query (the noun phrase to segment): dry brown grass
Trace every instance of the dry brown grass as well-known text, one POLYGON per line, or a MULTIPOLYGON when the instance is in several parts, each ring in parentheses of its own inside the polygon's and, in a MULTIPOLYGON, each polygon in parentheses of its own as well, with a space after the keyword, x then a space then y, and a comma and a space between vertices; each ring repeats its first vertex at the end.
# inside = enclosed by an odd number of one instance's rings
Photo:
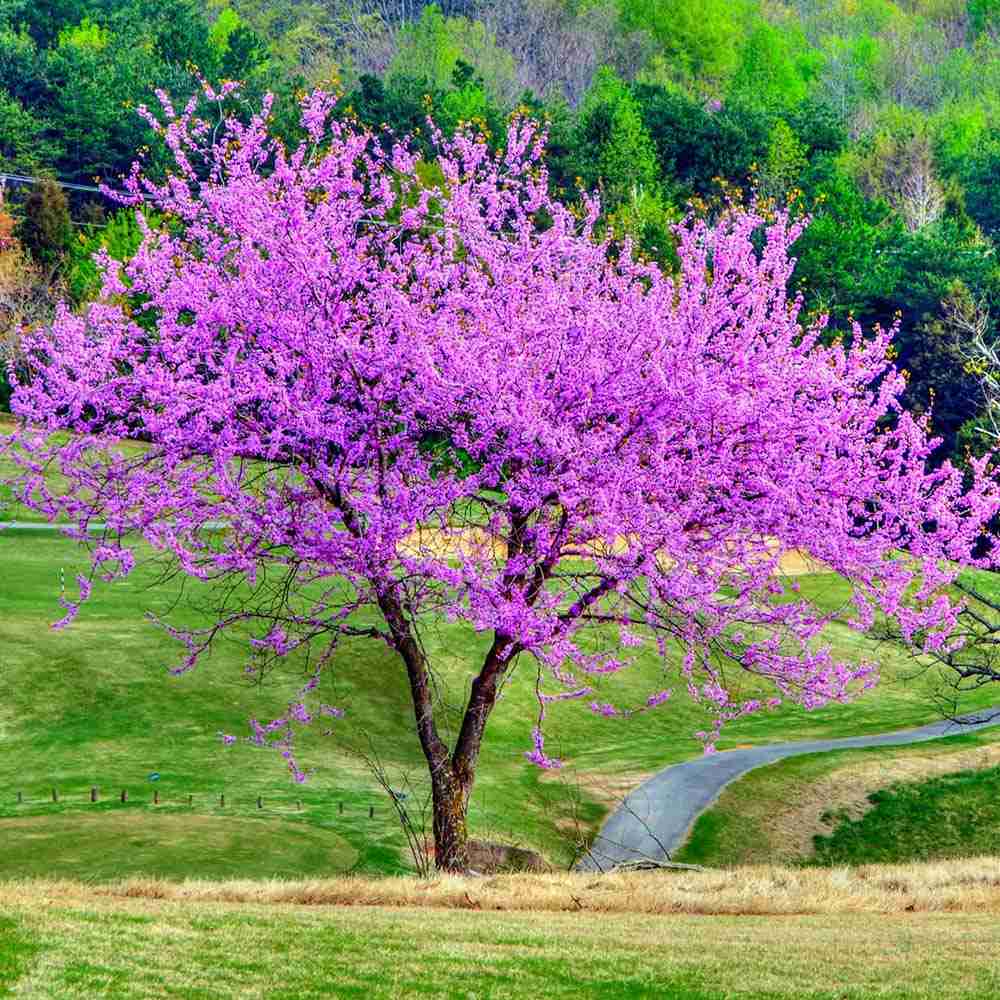
MULTIPOLYGON (((450 532, 445 532, 436 527, 422 526, 415 531, 399 545, 401 553, 412 557, 423 556, 429 558, 457 558, 461 556, 484 555, 497 559, 506 558, 506 541, 492 537, 485 529, 467 527, 450 532)), ((784 576, 796 576, 829 571, 827 566, 802 549, 789 549, 782 551, 778 571, 784 576)), ((626 539, 620 538, 610 549, 614 551, 625 551, 627 546, 626 539)), ((600 543, 593 543, 590 549, 595 552, 608 548, 600 543)), ((769 546, 772 552, 777 551, 779 543, 773 539, 769 546)))
POLYGON ((566 768, 542 771, 539 776, 540 783, 567 783, 585 793, 592 800, 614 809, 621 804, 626 796, 647 780, 657 774, 657 770, 652 771, 632 770, 622 773, 612 773, 586 770, 578 770, 570 766, 566 768))
POLYGON ((0 959, 0 992, 43 1000, 137 1000, 186 997, 219 1000, 349 1000, 467 999, 474 1000, 608 1000, 615 998, 697 1000, 965 1000, 1000 996, 1000 922, 993 913, 853 913, 826 915, 746 916, 583 912, 521 912, 392 906, 304 906, 81 895, 80 899, 21 894, 13 905, 0 894, 0 959))
POLYGON ((771 859, 781 861, 810 857, 814 852, 814 835, 830 831, 820 818, 827 812, 858 819, 871 809, 870 794, 900 781, 915 781, 965 770, 990 768, 1000 763, 1000 743, 948 754, 913 751, 911 755, 895 757, 877 757, 869 761, 855 761, 812 782, 792 796, 787 807, 776 812, 771 802, 765 806, 771 859))
POLYGON ((828 869, 800 869, 766 866, 697 872, 662 871, 598 875, 571 873, 532 875, 502 875, 485 878, 441 876, 424 881, 413 878, 370 879, 355 877, 302 881, 173 882, 136 878, 105 886, 63 881, 31 881, 0 883, 0 912, 8 907, 135 899, 177 902, 273 905, 367 906, 537 912, 580 911, 611 914, 780 915, 937 912, 942 913, 1000 913, 1000 857, 981 857, 952 862, 828 869))

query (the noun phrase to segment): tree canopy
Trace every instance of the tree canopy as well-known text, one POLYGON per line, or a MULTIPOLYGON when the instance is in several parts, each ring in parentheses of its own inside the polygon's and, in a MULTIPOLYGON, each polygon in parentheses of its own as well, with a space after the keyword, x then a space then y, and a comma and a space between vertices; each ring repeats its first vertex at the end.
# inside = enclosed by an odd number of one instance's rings
POLYGON ((104 526, 76 600, 64 599, 69 625, 95 581, 131 572, 136 536, 171 555, 184 574, 224 584, 211 628, 173 632, 186 649, 176 672, 192 669, 221 633, 243 638, 251 675, 294 653, 310 652, 308 676, 279 719, 250 722, 250 741, 279 748, 296 780, 306 776, 293 742, 296 728, 341 710, 323 699, 323 678, 337 644, 347 637, 389 646, 410 683, 415 729, 426 757, 433 794, 437 864, 450 871, 467 867, 465 816, 487 723, 505 681, 516 668, 537 672, 538 718, 529 759, 544 768, 558 765, 545 749, 545 708, 554 700, 581 700, 601 716, 653 710, 680 693, 705 704, 713 721, 701 735, 710 750, 724 722, 789 700, 811 707, 850 697, 877 680, 878 664, 839 661, 821 636, 832 617, 775 575, 782 550, 802 547, 853 584, 856 630, 886 614, 918 648, 944 649, 959 610, 945 591, 963 564, 990 564, 984 532, 1000 504, 1000 485, 988 458, 928 466, 936 441, 901 404, 907 381, 891 364, 892 330, 826 343, 824 319, 806 320, 788 290, 799 227, 784 211, 766 215, 732 206, 712 222, 692 217, 676 229, 677 268, 668 272, 601 227, 599 203, 582 194, 582 212, 551 197, 539 130, 526 118, 513 119, 498 150, 473 130, 431 136, 432 166, 418 149, 339 117, 334 99, 318 90, 303 102, 303 143, 291 147, 269 131, 271 100, 247 120, 224 110, 237 94, 231 83, 148 119, 175 157, 171 177, 129 175, 126 201, 140 211, 141 243, 126 263, 99 256, 103 284, 95 301, 23 336, 12 407, 24 425, 0 448, 23 472, 13 485, 21 502, 51 518, 66 517, 80 539, 98 522, 104 526), (453 740, 441 728, 422 634, 444 615, 491 637, 484 659, 470 663, 471 686, 453 740), (627 670, 638 646, 658 650, 665 674, 640 705, 594 700, 592 678, 627 670), (738 678, 756 676, 761 697, 743 697, 738 678), (50 462, 63 473, 56 490, 38 473, 50 462), (122 438, 144 442, 139 451, 120 449, 122 438))
MULTIPOLYGON (((581 187, 601 190, 604 215, 597 225, 668 267, 678 262, 670 226, 690 211, 711 221, 726 203, 758 197, 815 219, 799 246, 792 287, 803 292, 809 312, 830 310, 829 336, 851 336, 850 318, 891 326, 901 312, 903 363, 910 374, 907 402, 934 413, 943 442, 938 456, 964 461, 971 442, 960 429, 978 416, 974 381, 963 371, 964 334, 941 336, 955 282, 985 310, 993 337, 998 329, 1000 203, 995 182, 1000 111, 1000 32, 994 0, 829 0, 775 4, 760 1, 651 3, 646 0, 392 0, 208 0, 62 0, 44 5, 10 0, 0 5, 0 172, 80 184, 119 183, 140 151, 148 174, 169 168, 170 154, 135 111, 159 88, 181 104, 208 83, 240 80, 244 116, 269 92, 275 93, 272 128, 293 144, 299 140, 297 98, 315 85, 344 92, 336 114, 413 139, 429 155, 427 114, 449 135, 471 123, 499 147, 510 115, 527 111, 545 125, 552 192, 572 202, 581 187), (925 363, 937 351, 943 363, 925 363)), ((84 194, 69 197, 75 238, 93 248, 103 223, 84 194)), ((15 219, 22 220, 27 189, 10 185, 5 200, 15 219)), ((78 254, 61 254, 61 268, 78 267, 78 254)))

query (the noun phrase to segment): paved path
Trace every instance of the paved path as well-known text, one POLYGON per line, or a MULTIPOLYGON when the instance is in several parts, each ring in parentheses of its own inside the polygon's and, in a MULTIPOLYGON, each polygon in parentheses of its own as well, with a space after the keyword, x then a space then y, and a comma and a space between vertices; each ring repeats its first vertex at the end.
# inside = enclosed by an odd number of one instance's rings
MULTIPOLYGON (((0 531, 32 531, 36 530, 49 531, 60 531, 68 527, 72 526, 64 523, 35 522, 23 521, 6 522, 0 521, 0 531)), ((104 530, 105 525, 100 523, 90 524, 90 531, 96 533, 104 530)))
POLYGON ((616 864, 643 859, 663 860, 682 845, 694 820, 716 800, 726 785, 751 770, 787 757, 814 752, 916 743, 1000 724, 1000 705, 965 718, 988 718, 985 722, 957 722, 946 720, 918 728, 885 734, 826 740, 794 742, 712 754, 666 768, 639 786, 605 822, 588 854, 577 865, 577 870, 590 871, 607 870, 616 864))

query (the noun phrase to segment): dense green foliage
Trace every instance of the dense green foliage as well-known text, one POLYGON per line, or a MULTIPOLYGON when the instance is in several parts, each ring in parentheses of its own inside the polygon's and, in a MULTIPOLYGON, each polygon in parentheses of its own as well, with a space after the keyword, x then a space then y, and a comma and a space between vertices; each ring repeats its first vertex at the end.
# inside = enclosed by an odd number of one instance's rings
POLYGON ((24 220, 21 230, 21 239, 25 247, 38 262, 49 264, 58 262, 68 250, 71 236, 71 220, 68 201, 61 187, 50 178, 46 178, 31 189, 24 203, 24 220))
POLYGON ((211 22, 200 0, 58 0, 44 5, 17 1, 0 6, 0 107, 7 118, 17 119, 19 134, 35 134, 42 148, 3 150, 5 162, 22 169, 36 165, 55 171, 62 180, 93 184, 95 177, 113 179, 126 168, 149 138, 148 127, 133 111, 136 105, 149 102, 156 86, 184 99, 195 90, 199 72, 210 78, 239 77, 256 84, 267 67, 266 45, 232 15, 211 22))
MULTIPOLYGON (((974 429, 983 400, 964 362, 970 310, 986 317, 988 334, 996 336, 1000 282, 995 240, 1000 232, 1000 99, 1000 6, 992 0, 710 0, 496 0, 403 0, 395 4, 377 0, 54 0, 46 4, 7 0, 0 4, 0 170, 87 184, 122 175, 140 149, 155 172, 162 152, 135 110, 158 86, 180 101, 197 91, 199 78, 244 80, 243 107, 251 108, 265 90, 276 92, 275 127, 294 133, 296 95, 313 84, 343 89, 342 109, 372 127, 425 135, 428 113, 448 132, 467 123, 499 138, 507 115, 519 108, 548 120, 551 178, 564 197, 574 199, 581 186, 601 191, 608 229, 670 266, 674 260, 670 225, 688 211, 713 213, 729 199, 755 196, 811 214, 814 222, 798 247, 797 284, 811 313, 829 312, 832 336, 850 332, 850 322, 900 324, 900 364, 911 373, 909 406, 934 409, 935 428, 945 439, 943 454, 983 447, 974 429)), ((85 257, 100 244, 128 252, 127 221, 105 238, 84 225, 69 254, 41 250, 46 263, 62 258, 76 302, 97 292, 85 257)), ((88 195, 72 194, 73 221, 80 227, 88 195)))

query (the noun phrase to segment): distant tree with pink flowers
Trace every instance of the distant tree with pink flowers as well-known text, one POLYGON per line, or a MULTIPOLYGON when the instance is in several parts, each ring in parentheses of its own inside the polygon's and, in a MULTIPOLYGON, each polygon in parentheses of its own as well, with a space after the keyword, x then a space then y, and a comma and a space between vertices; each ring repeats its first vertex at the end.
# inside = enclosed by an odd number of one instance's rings
MULTIPOLYGON (((249 672, 310 648, 310 674, 280 719, 251 723, 250 740, 279 749, 296 780, 306 778, 293 735, 312 720, 343 713, 319 700, 320 681, 344 638, 367 639, 393 649, 412 693, 413 723, 429 768, 437 866, 453 872, 468 867, 467 810, 483 739, 500 687, 520 659, 539 669, 538 719, 528 760, 556 768, 544 745, 545 708, 553 700, 578 699, 603 716, 656 709, 675 692, 655 687, 638 706, 596 701, 592 679, 624 670, 646 649, 673 664, 681 693, 707 705, 715 724, 703 735, 710 750, 723 723, 789 699, 810 708, 849 697, 877 681, 877 664, 839 662, 822 640, 829 617, 778 573, 781 550, 803 549, 852 582, 858 631, 884 614, 921 647, 946 649, 959 608, 946 591, 962 565, 989 563, 984 527, 1000 507, 1000 489, 991 459, 931 468, 929 426, 900 408, 904 379, 890 362, 891 331, 854 331, 850 344, 822 342, 823 323, 804 325, 786 291, 799 224, 735 210, 713 225, 692 219, 677 229, 680 271, 670 275, 596 235, 597 203, 575 212, 549 197, 542 133, 528 120, 514 120, 499 154, 472 133, 442 139, 433 170, 410 150, 334 117, 332 98, 316 92, 303 103, 304 143, 291 150, 269 135, 268 104, 250 121, 199 118, 195 104, 151 118, 174 152, 175 172, 159 185, 135 170, 127 184, 129 202, 158 220, 127 265, 103 259, 103 295, 80 315, 64 308, 50 327, 27 336, 12 405, 23 426, 2 448, 22 466, 16 493, 32 510, 68 518, 80 538, 97 521, 105 525, 77 600, 65 600, 68 625, 96 578, 129 574, 139 539, 168 554, 192 578, 230 583, 242 597, 204 631, 172 630, 187 651, 175 674, 192 669, 219 634, 250 631, 249 672), (445 739, 422 633, 440 619, 462 620, 491 639, 476 663, 456 736, 445 739), (743 672, 758 676, 771 697, 740 701, 730 683, 743 672), (65 479, 56 493, 41 473, 52 462, 65 479), (146 447, 119 449, 120 438, 139 438, 146 447)), ((208 96, 221 110, 226 92, 208 96)))

